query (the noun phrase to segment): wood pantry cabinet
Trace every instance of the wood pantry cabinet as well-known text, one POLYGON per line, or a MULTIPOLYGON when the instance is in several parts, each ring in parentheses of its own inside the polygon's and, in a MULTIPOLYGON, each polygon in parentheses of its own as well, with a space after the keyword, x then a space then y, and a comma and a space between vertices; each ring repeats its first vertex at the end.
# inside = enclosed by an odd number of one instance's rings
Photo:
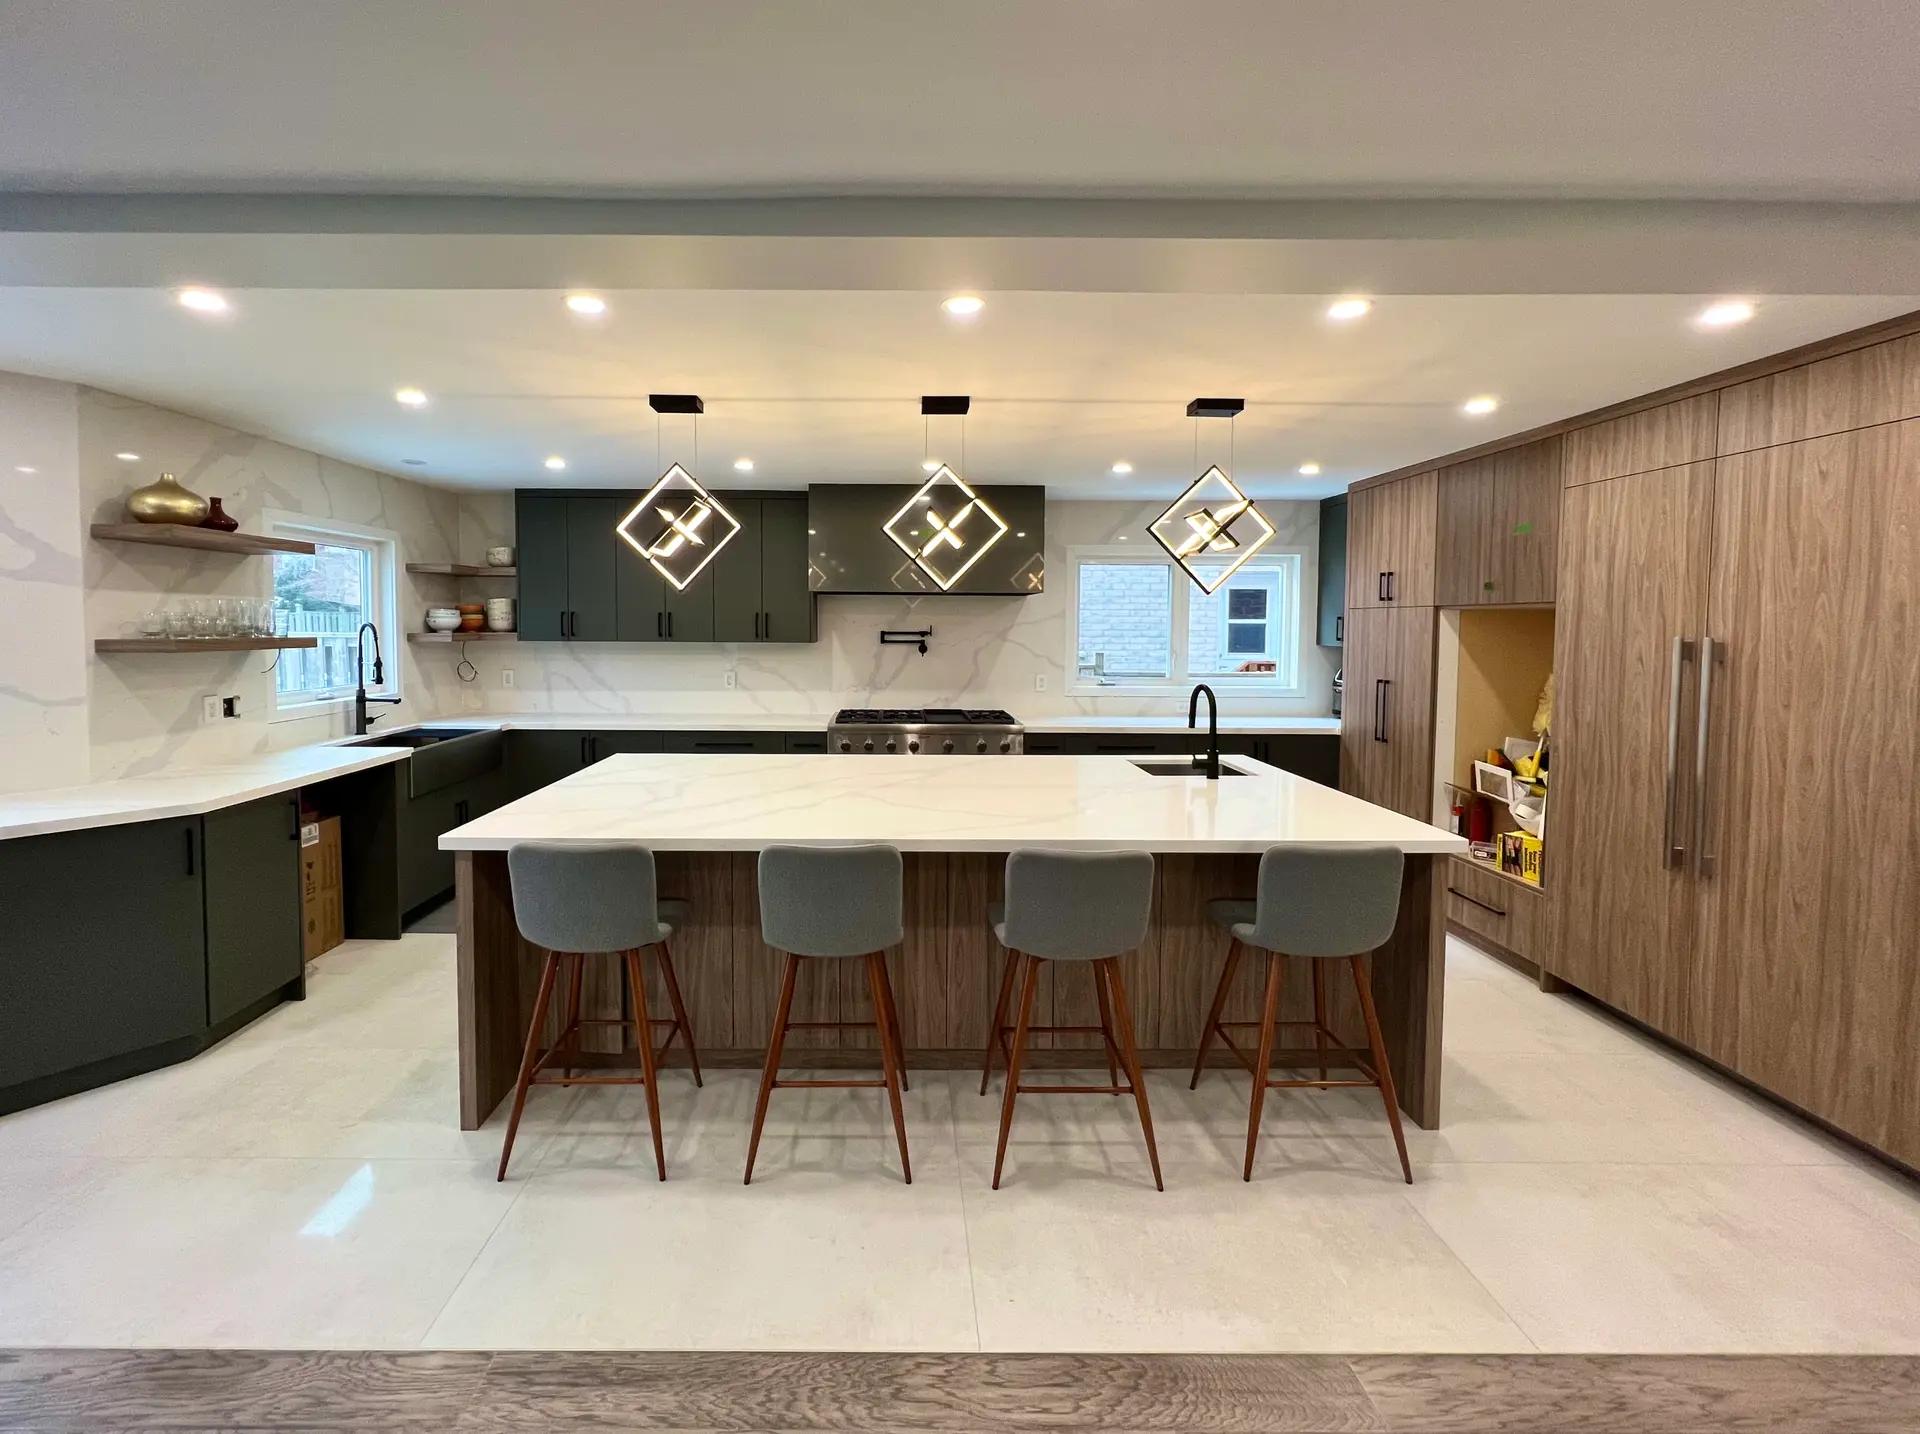
POLYGON ((1437 550, 1433 602, 1442 608, 1499 604, 1545 604, 1554 600, 1562 480, 1561 441, 1556 437, 1439 470, 1437 498, 1437 550))
POLYGON ((1434 599, 1437 473, 1429 472, 1370 487, 1350 489, 1348 497, 1347 607, 1350 615, 1355 608, 1432 606, 1434 599))
POLYGON ((1342 791, 1421 820, 1432 819, 1433 711, 1436 611, 1430 607, 1349 610, 1343 651, 1345 682, 1341 733, 1340 778, 1342 791))

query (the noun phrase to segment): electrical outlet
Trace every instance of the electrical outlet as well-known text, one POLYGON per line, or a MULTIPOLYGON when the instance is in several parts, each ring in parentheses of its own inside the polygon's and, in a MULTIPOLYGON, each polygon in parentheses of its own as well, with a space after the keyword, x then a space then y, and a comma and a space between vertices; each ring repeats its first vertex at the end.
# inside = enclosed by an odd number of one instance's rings
POLYGON ((1046 674, 1042 673, 1037 673, 1034 678, 1034 691, 1043 693, 1048 690, 1048 678, 1046 674))
POLYGON ((737 688, 737 669, 730 668, 725 671, 723 679, 723 685, 725 689, 732 690, 737 688))
POLYGON ((221 699, 216 695, 207 695, 202 697, 202 711, 203 723, 210 724, 215 723, 221 719, 221 699))
POLYGON ((221 698, 221 715, 225 718, 236 718, 240 717, 239 704, 240 698, 236 695, 221 698))
POLYGON ((515 673, 513 669, 501 669, 501 687, 510 689, 515 686, 515 673))

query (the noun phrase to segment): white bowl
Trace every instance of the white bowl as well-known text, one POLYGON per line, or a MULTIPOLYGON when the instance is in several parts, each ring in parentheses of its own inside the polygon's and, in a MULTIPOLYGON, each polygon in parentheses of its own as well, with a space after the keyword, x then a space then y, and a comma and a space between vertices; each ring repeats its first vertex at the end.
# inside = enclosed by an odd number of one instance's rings
POLYGON ((428 610, 425 620, 427 630, 434 632, 446 632, 456 630, 461 624, 460 614, 452 609, 436 609, 428 610))

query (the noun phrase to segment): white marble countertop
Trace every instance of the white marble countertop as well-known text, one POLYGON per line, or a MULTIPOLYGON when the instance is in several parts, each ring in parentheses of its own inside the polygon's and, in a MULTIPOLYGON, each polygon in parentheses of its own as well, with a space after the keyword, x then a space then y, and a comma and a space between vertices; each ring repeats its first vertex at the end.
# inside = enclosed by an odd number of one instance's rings
POLYGON ((1241 774, 1210 782, 1201 776, 1152 776, 1124 757, 1034 756, 1012 761, 996 756, 955 756, 916 761, 881 756, 628 754, 612 757, 443 835, 442 850, 504 850, 521 841, 628 841, 667 851, 749 851, 777 842, 832 844, 885 841, 905 851, 1002 852, 1021 845, 1168 853, 1257 852, 1279 844, 1391 845, 1412 853, 1463 853, 1468 845, 1459 837, 1246 757, 1223 759, 1241 774))
MULTIPOLYGON (((1150 734, 1186 731, 1188 726, 1184 715, 1136 716, 1067 715, 1033 720, 1024 724, 1026 731, 1038 734, 1150 734)), ((1221 733, 1310 734, 1339 735, 1342 720, 1336 716, 1270 717, 1231 715, 1222 712, 1217 723, 1221 733)), ((1200 734, 1206 732, 1204 711, 1200 718, 1200 734)))
POLYGON ((198 814, 296 789, 311 783, 408 758, 410 749, 373 747, 349 748, 325 743, 264 754, 236 763, 167 770, 150 775, 62 788, 0 794, 0 840, 198 814))
MULTIPOLYGON (((832 714, 776 714, 743 712, 686 714, 535 713, 450 715, 382 730, 397 732, 417 727, 445 729, 467 727, 538 730, 660 730, 820 731, 831 721, 832 714)), ((1047 735, 1080 734, 1151 734, 1184 731, 1188 726, 1182 714, 1120 716, 1066 714, 1023 721, 1026 732, 1047 735)), ((1340 718, 1332 716, 1249 716, 1221 714, 1220 732, 1276 734, 1339 734, 1340 718)))

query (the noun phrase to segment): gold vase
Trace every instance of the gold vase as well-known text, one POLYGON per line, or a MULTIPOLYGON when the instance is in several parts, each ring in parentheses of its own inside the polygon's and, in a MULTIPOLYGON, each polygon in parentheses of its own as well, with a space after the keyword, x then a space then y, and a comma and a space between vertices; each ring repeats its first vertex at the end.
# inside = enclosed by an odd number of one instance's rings
POLYGON ((156 482, 137 489, 127 496, 127 514, 137 522, 197 526, 208 516, 209 500, 181 486, 171 473, 163 473, 156 482))

